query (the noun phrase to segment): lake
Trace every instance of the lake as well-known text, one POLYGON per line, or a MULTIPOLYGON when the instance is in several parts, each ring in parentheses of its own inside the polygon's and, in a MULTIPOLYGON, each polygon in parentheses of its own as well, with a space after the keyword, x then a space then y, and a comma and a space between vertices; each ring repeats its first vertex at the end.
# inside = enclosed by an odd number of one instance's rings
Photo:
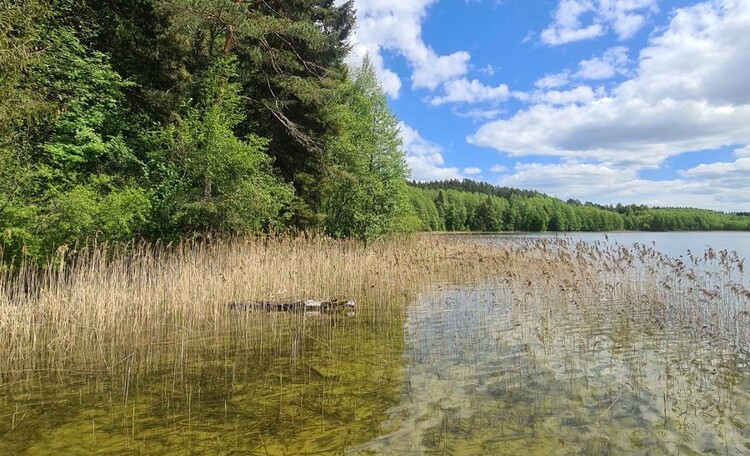
MULTIPOLYGON (((622 245, 629 247, 636 243, 652 245, 658 250, 668 255, 676 257, 686 254, 689 249, 693 254, 701 254, 710 247, 717 251, 721 250, 736 251, 741 258, 750 258, 750 232, 722 231, 712 231, 710 232, 617 232, 605 233, 583 232, 528 234, 528 236, 549 237, 567 237, 576 241, 580 240, 591 243, 598 241, 603 242, 616 242, 622 245)), ((514 233, 509 236, 516 236, 514 233)))
POLYGON ((169 360, 137 376, 124 366, 99 374, 85 370, 31 374, 27 380, 0 385, 0 449, 9 454, 133 454, 351 454, 355 455, 610 454, 750 454, 750 293, 743 259, 750 256, 748 233, 608 233, 578 233, 569 236, 549 235, 436 236, 424 241, 438 251, 430 263, 447 262, 448 267, 393 293, 367 299, 354 315, 258 313, 250 337, 246 324, 233 323, 209 342, 195 334, 174 333, 183 339, 161 355, 169 360), (190 350, 192 361, 183 365, 172 361, 190 350), (389 306, 396 295, 405 297, 405 304, 389 306), (199 349, 188 344, 196 338, 202 341, 199 349))
MULTIPOLYGON (((405 398, 393 413, 401 419, 398 429, 362 447, 375 454, 750 454, 750 347, 745 340, 732 339, 685 315, 680 316, 681 292, 666 294, 673 300, 656 308, 644 302, 615 302, 604 296, 591 296, 584 302, 561 302, 548 293, 534 290, 519 303, 504 281, 490 280, 480 285, 446 284, 434 291, 422 293, 408 309, 405 336, 407 342, 405 398)), ((740 259, 750 256, 749 233, 609 233, 533 234, 467 237, 481 243, 501 244, 519 239, 567 239, 612 247, 648 244, 667 255, 686 255, 688 250, 701 257, 707 248, 736 250, 740 259)), ((729 312, 746 333, 748 301, 700 301, 711 308, 705 320, 720 318, 718 314, 729 312)), ((727 285, 729 273, 708 273, 705 286, 727 285)), ((744 271, 733 278, 748 283, 744 271)), ((657 276, 661 272, 652 270, 648 275, 657 276)))

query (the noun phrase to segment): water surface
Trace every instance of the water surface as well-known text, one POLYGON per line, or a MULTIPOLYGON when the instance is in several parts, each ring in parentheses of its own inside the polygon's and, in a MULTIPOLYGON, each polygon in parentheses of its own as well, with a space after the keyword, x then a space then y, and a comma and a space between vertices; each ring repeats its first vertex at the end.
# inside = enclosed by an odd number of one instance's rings
MULTIPOLYGON (((453 274, 386 294, 407 297, 405 307, 388 301, 363 302, 354 316, 275 313, 238 314, 226 309, 220 317, 231 322, 228 332, 212 333, 210 329, 173 328, 160 346, 140 347, 104 370, 98 363, 62 372, 38 368, 0 385, 0 454, 399 454, 515 454, 635 454, 750 454, 750 294, 744 260, 745 233, 618 233, 573 235, 573 239, 550 235, 466 237, 465 242, 501 249, 492 263, 483 257, 453 258, 453 274)), ((66 353, 45 353, 62 358, 66 353)))
MULTIPOLYGON (((674 257, 685 256, 689 250, 694 254, 702 255, 706 249, 711 248, 717 251, 723 250, 736 251, 741 258, 750 258, 750 232, 738 231, 713 231, 701 232, 688 231, 684 232, 611 232, 607 233, 589 232, 547 233, 521 234, 525 236, 545 238, 549 237, 556 238, 562 237, 571 239, 575 241, 611 243, 615 242, 631 248, 634 244, 644 244, 652 246, 660 252, 674 257)), ((506 235, 498 235, 499 240, 506 235)), ((510 236, 519 236, 514 233, 510 236)))
POLYGON ((750 454, 750 356, 743 350, 736 352, 713 341, 710 335, 669 325, 645 315, 632 316, 606 302, 588 302, 585 313, 578 307, 528 300, 518 306, 502 284, 487 283, 477 287, 450 286, 421 296, 410 309, 407 323, 406 382, 401 405, 391 410, 392 420, 399 423, 398 429, 374 440, 356 450, 365 454, 590 454, 750 454))

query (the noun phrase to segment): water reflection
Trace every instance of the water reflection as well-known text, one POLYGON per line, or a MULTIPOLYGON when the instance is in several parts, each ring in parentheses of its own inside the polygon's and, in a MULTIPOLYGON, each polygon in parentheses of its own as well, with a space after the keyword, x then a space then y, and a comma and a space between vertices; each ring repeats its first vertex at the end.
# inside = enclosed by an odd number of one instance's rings
POLYGON ((695 331, 628 312, 605 299, 579 304, 552 301, 541 294, 520 304, 505 284, 491 281, 478 286, 449 286, 421 295, 409 309, 406 327, 407 349, 406 385, 402 405, 390 411, 393 430, 353 452, 367 454, 699 454, 707 453, 738 454, 750 453, 750 374, 747 354, 716 345, 707 334, 696 336, 695 331))

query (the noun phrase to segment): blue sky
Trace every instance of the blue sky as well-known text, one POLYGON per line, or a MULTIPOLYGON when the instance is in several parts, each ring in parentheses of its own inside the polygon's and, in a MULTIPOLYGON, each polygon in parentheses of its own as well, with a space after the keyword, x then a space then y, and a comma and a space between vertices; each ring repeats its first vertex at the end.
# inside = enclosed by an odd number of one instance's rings
POLYGON ((401 119, 401 133, 413 179, 430 180, 467 177, 499 185, 538 190, 563 199, 573 198, 605 204, 622 202, 666 206, 687 206, 729 211, 750 211, 750 48, 750 0, 686 1, 672 0, 355 0, 358 18, 350 59, 354 65, 369 53, 394 113, 401 119))

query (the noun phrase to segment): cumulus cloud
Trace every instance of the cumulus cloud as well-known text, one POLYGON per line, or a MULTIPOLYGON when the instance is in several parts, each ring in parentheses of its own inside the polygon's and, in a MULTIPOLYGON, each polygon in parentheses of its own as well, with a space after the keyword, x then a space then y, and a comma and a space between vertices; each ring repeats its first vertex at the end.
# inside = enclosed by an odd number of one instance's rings
POLYGON ((629 75, 629 71, 628 66, 631 61, 628 56, 628 49, 623 46, 616 46, 605 51, 602 55, 596 56, 580 61, 578 65, 577 71, 573 72, 569 70, 546 75, 535 82, 535 87, 541 90, 556 89, 563 87, 569 84, 573 81, 609 79, 618 74, 623 75, 629 75))
POLYGON ((734 155, 737 157, 746 157, 750 156, 750 145, 746 146, 742 148, 734 150, 734 155))
POLYGON ((750 78, 746 78, 746 69, 750 67, 750 2, 742 0, 717 0, 676 10, 667 28, 651 38, 649 45, 642 51, 632 77, 607 93, 596 96, 582 103, 550 105, 548 100, 533 98, 530 106, 509 118, 496 120, 485 124, 467 140, 472 144, 494 148, 513 156, 540 155, 590 160, 639 168, 659 166, 665 158, 689 151, 718 149, 723 146, 750 143, 750 78))
POLYGON ((433 98, 430 103, 435 106, 447 103, 470 103, 500 101, 507 100, 510 96, 510 91, 507 85, 503 84, 496 87, 487 86, 475 79, 470 81, 464 78, 446 82, 444 88, 444 94, 433 98))
POLYGON ((385 66, 382 55, 383 51, 395 52, 405 58, 412 70, 411 80, 413 88, 434 90, 443 82, 462 77, 468 72, 470 54, 464 51, 459 51, 446 55, 439 55, 423 41, 421 34, 421 26, 429 7, 438 0, 412 0, 408 1, 386 0, 355 0, 355 7, 357 11, 357 27, 351 39, 352 51, 349 56, 350 62, 355 65, 359 64, 364 55, 369 54, 386 93, 393 98, 397 97, 403 83, 398 75, 385 66))
POLYGON ((611 30, 616 33, 621 40, 628 39, 641 29, 651 15, 657 11, 657 0, 560 0, 553 16, 555 21, 540 33, 540 37, 543 43, 553 46, 600 37, 611 30))
POLYGON ((463 174, 470 176, 478 175, 482 172, 480 168, 476 167, 468 167, 463 170, 463 174))
POLYGON ((607 79, 613 77, 616 73, 626 74, 629 60, 626 46, 618 46, 606 50, 602 56, 584 60, 579 63, 579 70, 575 76, 585 79, 607 79))
POLYGON ((737 189, 744 189, 748 181, 750 181, 750 157, 741 157, 733 162, 721 162, 706 164, 702 164, 690 169, 681 172, 682 177, 697 178, 709 180, 719 187, 729 187, 737 189))
POLYGON ((596 95, 593 89, 587 86, 580 86, 570 90, 564 91, 552 90, 538 94, 536 97, 539 102, 546 103, 552 105, 564 105, 589 102, 595 99, 596 95))
POLYGON ((535 86, 541 89, 548 89, 561 87, 567 85, 571 77, 570 73, 566 71, 561 73, 551 74, 546 75, 535 82, 535 86))
POLYGON ((452 167, 445 167, 441 147, 425 139, 414 129, 400 121, 399 126, 403 147, 406 153, 406 161, 411 171, 411 179, 422 181, 452 179, 459 179, 463 178, 458 168, 452 167))
POLYGON ((619 169, 604 165, 579 163, 548 164, 530 163, 528 164, 517 164, 514 173, 502 177, 497 183, 503 186, 536 189, 549 194, 580 199, 590 195, 622 194, 630 190, 630 183, 637 178, 636 171, 619 169))

